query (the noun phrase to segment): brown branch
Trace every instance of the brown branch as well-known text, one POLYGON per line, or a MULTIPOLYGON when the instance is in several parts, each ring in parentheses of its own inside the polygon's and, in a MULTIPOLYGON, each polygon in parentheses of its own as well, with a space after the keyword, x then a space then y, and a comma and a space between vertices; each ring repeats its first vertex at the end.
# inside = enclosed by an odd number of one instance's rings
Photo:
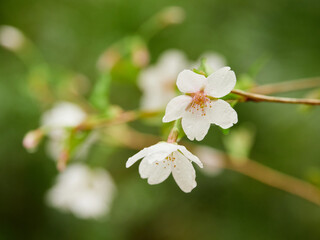
POLYGON ((253 93, 246 92, 241 90, 234 89, 234 90, 230 91, 234 94, 241 96, 242 96, 246 99, 244 101, 264 102, 274 102, 278 103, 297 104, 316 105, 320 105, 320 100, 314 99, 303 99, 293 98, 279 97, 269 96, 253 93))
POLYGON ((300 197, 316 204, 320 206, 320 189, 313 185, 305 181, 296 178, 275 170, 269 167, 263 165, 255 161, 247 159, 244 164, 239 165, 237 164, 233 164, 232 161, 225 161, 225 168, 232 170, 245 175, 263 183, 270 186, 280 189, 284 191, 300 197))
POLYGON ((304 89, 312 88, 316 87, 320 87, 320 77, 316 77, 312 78, 309 78, 284 82, 269 84, 253 87, 250 92, 266 95, 270 94, 286 92, 294 91, 304 89))

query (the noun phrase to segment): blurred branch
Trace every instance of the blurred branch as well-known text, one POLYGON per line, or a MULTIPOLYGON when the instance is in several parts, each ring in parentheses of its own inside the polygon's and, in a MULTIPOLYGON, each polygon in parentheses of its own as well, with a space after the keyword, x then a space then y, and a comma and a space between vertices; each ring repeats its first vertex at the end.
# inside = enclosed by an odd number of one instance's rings
POLYGON ((157 116, 160 112, 155 111, 155 112, 134 111, 124 111, 120 110, 121 112, 117 114, 117 116, 113 118, 102 119, 93 121, 87 121, 82 123, 74 129, 75 131, 88 130, 89 130, 108 127, 121 124, 131 122, 140 119, 153 117, 157 116))
POLYGON ((258 94, 264 94, 264 95, 277 93, 293 91, 304 89, 312 88, 316 87, 320 87, 320 77, 314 77, 312 78, 308 78, 290 81, 283 82, 279 83, 268 84, 259 86, 257 86, 251 89, 251 92, 258 94))
MULTIPOLYGON (((280 172, 250 159, 246 159, 240 164, 236 164, 233 162, 241 162, 237 160, 232 161, 230 156, 218 150, 219 154, 217 154, 210 159, 201 159, 205 166, 207 165, 210 171, 211 161, 217 161, 213 158, 219 157, 222 162, 221 167, 240 173, 272 187, 279 189, 299 197, 320 206, 320 189, 305 181, 299 179, 280 172)), ((153 135, 141 133, 128 127, 127 127, 115 132, 111 128, 106 133, 119 144, 128 148, 138 150, 156 143, 162 139, 153 135)), ((197 146, 194 144, 185 144, 191 151, 197 148, 201 148, 201 146, 197 146)))
POLYGON ((225 161, 225 168, 232 170, 252 178, 265 184, 292 194, 300 197, 311 202, 316 204, 320 206, 320 189, 309 183, 305 181, 296 178, 275 170, 269 167, 263 165, 255 161, 248 159, 244 163, 240 165, 232 163, 232 161, 228 160, 225 161))
POLYGON ((171 25, 181 24, 184 21, 185 17, 185 12, 183 8, 176 6, 170 6, 163 9, 154 15, 142 25, 138 31, 139 34, 143 36, 143 38, 147 41, 149 40, 159 32, 165 28, 171 25))
POLYGON ((279 97, 269 96, 253 93, 246 92, 241 90, 239 90, 235 89, 230 92, 232 93, 241 96, 245 97, 244 101, 264 102, 275 102, 279 103, 296 104, 318 105, 320 105, 320 100, 314 99, 301 99, 293 98, 279 97))

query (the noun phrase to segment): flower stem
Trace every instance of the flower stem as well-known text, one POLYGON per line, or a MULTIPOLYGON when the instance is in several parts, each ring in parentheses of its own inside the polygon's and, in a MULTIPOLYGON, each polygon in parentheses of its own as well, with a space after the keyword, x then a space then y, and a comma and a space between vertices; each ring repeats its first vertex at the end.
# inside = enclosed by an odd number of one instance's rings
POLYGON ((275 102, 279 103, 296 104, 316 105, 320 105, 320 100, 314 99, 303 99, 293 98, 279 97, 269 96, 253 93, 246 92, 241 90, 239 90, 235 89, 230 92, 232 93, 244 97, 244 101, 264 102, 275 102))
POLYGON ((179 134, 179 130, 180 120, 181 119, 177 120, 174 123, 174 125, 169 134, 167 141, 169 143, 176 143, 178 139, 179 134))

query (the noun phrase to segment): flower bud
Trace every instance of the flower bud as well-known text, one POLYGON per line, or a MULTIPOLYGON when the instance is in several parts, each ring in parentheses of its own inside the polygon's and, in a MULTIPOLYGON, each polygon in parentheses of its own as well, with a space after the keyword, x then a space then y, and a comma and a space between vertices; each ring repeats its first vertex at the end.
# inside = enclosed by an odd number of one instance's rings
POLYGON ((183 22, 185 18, 185 12, 183 8, 176 6, 172 6, 164 9, 160 14, 160 21, 166 25, 177 24, 179 24, 183 22))
POLYGON ((11 26, 1 26, 0 29, 0 45, 1 45, 9 50, 16 52, 22 49, 23 45, 24 45, 26 40, 22 32, 16 28, 11 26))
POLYGON ((116 47, 110 47, 101 55, 98 61, 97 66, 98 69, 103 72, 107 70, 111 70, 121 59, 122 57, 119 51, 116 47))
POLYGON ((144 46, 138 46, 134 48, 132 52, 132 61, 135 66, 139 68, 142 68, 148 65, 149 61, 149 53, 148 49, 144 46))
POLYGON ((37 150, 36 149, 41 141, 44 135, 43 130, 41 129, 37 129, 35 130, 29 131, 25 136, 23 140, 23 145, 29 152, 33 152, 37 150))

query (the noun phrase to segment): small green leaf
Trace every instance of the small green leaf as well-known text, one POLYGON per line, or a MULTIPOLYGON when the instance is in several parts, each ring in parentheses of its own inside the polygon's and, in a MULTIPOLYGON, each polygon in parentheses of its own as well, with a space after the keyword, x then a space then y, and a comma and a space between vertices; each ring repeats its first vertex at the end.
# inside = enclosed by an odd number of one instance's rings
POLYGON ((230 128, 226 129, 220 128, 220 129, 224 135, 228 135, 230 132, 230 128))

